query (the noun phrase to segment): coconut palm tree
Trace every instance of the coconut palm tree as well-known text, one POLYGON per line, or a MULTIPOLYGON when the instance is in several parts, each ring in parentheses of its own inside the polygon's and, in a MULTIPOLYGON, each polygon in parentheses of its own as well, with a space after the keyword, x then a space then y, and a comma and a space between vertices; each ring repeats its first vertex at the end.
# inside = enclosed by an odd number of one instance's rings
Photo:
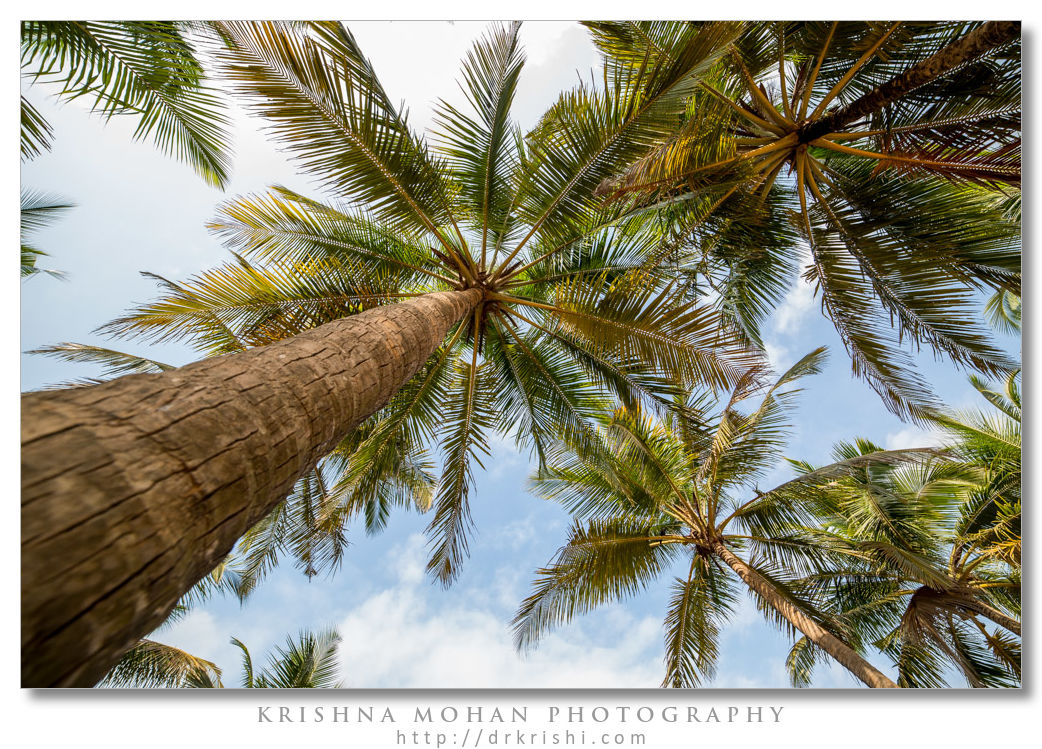
MULTIPOLYGON (((245 645, 235 637, 230 641, 242 651, 242 665, 243 673, 241 684, 242 688, 340 688, 343 683, 336 678, 338 670, 337 648, 341 640, 339 633, 333 628, 317 633, 304 630, 298 634, 297 639, 287 638, 285 648, 277 646, 268 658, 268 665, 259 674, 255 673, 252 657, 245 645)), ((185 685, 194 688, 219 688, 224 686, 219 681, 214 682, 207 673, 196 672, 196 676, 185 685)))
MULTIPOLYGON (((858 642, 876 647, 891 657, 898 671, 898 684, 907 687, 946 687, 947 670, 957 669, 971 686, 1015 686, 1020 682, 1019 481, 1014 511, 1011 502, 1012 483, 997 478, 995 465, 947 461, 898 466, 879 464, 864 467, 808 493, 807 500, 821 520, 821 530, 813 534, 819 544, 832 549, 839 566, 810 575, 797 583, 802 592, 826 603, 825 608, 860 634, 858 642), (1015 536, 1017 567, 1010 566, 1015 536)), ((787 662, 795 685, 807 685, 820 651, 804 638, 796 642, 787 662)), ((834 458, 848 461, 879 449, 869 441, 859 440, 836 446, 834 458)), ((814 470, 809 464, 797 464, 804 471, 814 470)))
POLYGON ((475 45, 464 64, 465 109, 442 104, 433 147, 411 130, 348 30, 338 24, 221 23, 222 47, 214 51, 229 89, 269 122, 269 131, 300 167, 342 203, 321 202, 280 189, 235 201, 223 209, 215 228, 234 248, 267 259, 260 268, 243 259, 181 284, 163 282, 169 295, 117 324, 159 338, 192 337, 217 356, 174 371, 125 377, 103 385, 23 395, 23 684, 91 684, 169 612, 179 598, 358 425, 379 411, 379 422, 354 452, 365 462, 384 462, 400 440, 435 436, 444 461, 432 522, 431 574, 448 583, 465 555, 471 463, 483 455, 491 431, 513 432, 540 451, 558 433, 580 440, 605 399, 669 405, 673 393, 697 383, 729 387, 750 360, 710 307, 674 297, 656 251, 661 235, 655 223, 595 200, 592 189, 672 130, 702 70, 710 68, 740 32, 741 24, 706 24, 669 63, 604 71, 605 88, 582 88, 562 96, 525 139, 509 118, 509 109, 523 62, 515 25, 495 29, 475 45))
POLYGON ((95 686, 101 688, 177 688, 196 683, 206 683, 213 686, 221 686, 221 669, 214 663, 183 650, 151 639, 144 639, 126 652, 113 669, 95 686))
POLYGON ((797 390, 791 386, 800 378, 818 372, 825 353, 820 348, 803 358, 771 384, 762 368, 751 369, 743 376, 724 409, 714 416, 708 408, 710 399, 690 398, 682 415, 673 412, 661 421, 619 410, 604 430, 602 448, 593 452, 565 448, 534 477, 532 486, 539 495, 560 502, 580 518, 553 562, 539 571, 530 596, 521 605, 514 620, 517 648, 530 648, 546 630, 599 606, 639 593, 676 565, 684 572, 674 580, 665 623, 665 686, 694 687, 715 674, 718 635, 736 608, 741 587, 753 594, 766 618, 794 634, 800 633, 870 687, 895 687, 893 682, 855 651, 845 639, 858 633, 842 629, 843 620, 822 613, 815 600, 798 594, 792 584, 800 575, 827 568, 829 549, 801 531, 808 518, 801 499, 811 486, 873 465, 911 459, 925 451, 877 451, 848 458, 763 492, 755 487, 784 445, 787 411, 797 390), (740 410, 741 404, 761 395, 760 403, 748 413, 740 410))
MULTIPOLYGON (((208 25, 199 23, 152 21, 23 21, 21 29, 21 65, 24 78, 51 89, 62 102, 84 97, 92 103, 92 110, 107 120, 117 115, 139 118, 135 138, 151 138, 164 151, 189 163, 208 183, 222 188, 228 179, 230 164, 225 106, 212 87, 208 86, 195 48, 208 25)), ((23 96, 21 100, 21 159, 28 160, 50 148, 54 130, 38 110, 23 96)))
MULTIPOLYGON (((675 247, 699 255, 716 270, 717 286, 730 293, 729 311, 745 329, 753 331, 780 299, 777 278, 792 279, 801 264, 850 355, 855 374, 866 379, 896 414, 924 420, 939 406, 902 342, 926 347, 958 364, 992 376, 1017 367, 977 324, 980 290, 1020 297, 1019 223, 1003 211, 1011 199, 1019 204, 1021 67, 1018 23, 907 23, 755 23, 698 82, 680 128, 624 171, 601 184, 599 192, 609 198, 635 201, 638 206, 692 204, 699 208, 677 218, 675 247), (764 224, 763 205, 772 201, 787 205, 808 247, 802 259, 764 245, 716 246, 704 239, 716 223, 764 224), (767 266, 771 272, 748 275, 767 266)), ((596 41, 612 63, 620 67, 672 61, 678 43, 699 28, 692 23, 590 23, 596 41)))
MULTIPOLYGON (((246 645, 236 638, 231 638, 231 642, 242 651, 242 688, 339 688, 343 683, 337 679, 338 664, 337 652, 341 636, 332 628, 321 632, 301 631, 295 640, 288 636, 285 647, 277 646, 269 656, 267 666, 259 673, 255 673, 252 657, 246 645)), ((224 688, 221 671, 215 664, 166 645, 150 641, 144 641, 124 655, 117 665, 97 686, 102 687, 155 687, 224 688)))

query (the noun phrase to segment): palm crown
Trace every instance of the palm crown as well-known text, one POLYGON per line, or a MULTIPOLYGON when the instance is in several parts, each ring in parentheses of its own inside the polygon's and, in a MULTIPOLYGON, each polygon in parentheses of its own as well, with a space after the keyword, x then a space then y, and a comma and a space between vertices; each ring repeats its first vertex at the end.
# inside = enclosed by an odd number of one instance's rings
POLYGON ((605 603, 638 593, 676 564, 686 572, 674 580, 666 620, 666 686, 693 687, 715 672, 719 631, 735 611, 739 581, 753 593, 767 617, 792 633, 801 632, 871 686, 895 686, 823 625, 837 623, 819 611, 814 599, 798 595, 792 584, 801 573, 825 565, 830 552, 801 531, 810 517, 801 499, 808 487, 845 475, 865 465, 906 460, 923 454, 923 450, 879 451, 846 459, 763 492, 754 488, 784 444, 795 381, 820 369, 824 351, 817 349, 772 383, 760 367, 745 372, 724 408, 714 415, 711 398, 688 398, 683 415, 671 414, 661 421, 619 410, 607 425, 599 450, 563 448, 533 480, 537 493, 560 502, 587 522, 577 522, 555 560, 539 572, 532 592, 515 617, 516 643, 522 648, 530 646, 548 628, 605 603), (760 403, 747 413, 740 410, 743 403, 757 397, 760 403))
MULTIPOLYGON (((878 647, 895 661, 900 686, 944 687, 951 669, 958 670, 972 687, 1020 684, 1020 487, 1019 394, 1011 376, 1005 394, 974 382, 1002 411, 999 415, 972 413, 939 417, 941 425, 955 438, 946 461, 902 466, 872 465, 807 492, 806 504, 819 519, 818 543, 835 551, 834 565, 798 582, 801 589, 822 602, 850 628, 859 632, 857 641, 878 647)), ((788 661, 794 683, 808 684, 819 651, 804 638, 795 644, 788 661)), ((833 457, 848 460, 879 449, 869 441, 838 445, 833 457)), ((801 470, 812 471, 810 464, 796 463, 801 470)))
POLYGON ((279 24, 219 24, 226 46, 214 51, 233 90, 269 122, 269 131, 326 190, 346 202, 322 203, 282 188, 226 203, 211 227, 240 257, 181 285, 161 280, 168 293, 108 326, 109 331, 159 340, 190 339, 204 354, 223 354, 267 343, 371 307, 443 290, 471 294, 471 308, 421 370, 383 409, 340 465, 332 486, 354 489, 352 504, 377 521, 386 514, 387 498, 357 493, 366 475, 435 440, 444 461, 430 529, 435 538, 429 570, 444 582, 451 580, 466 548, 471 461, 481 460, 491 430, 510 433, 542 458, 550 440, 562 434, 581 440, 606 399, 668 407, 677 390, 697 383, 728 386, 753 355, 739 349, 739 338, 720 327, 714 306, 692 304, 674 294, 656 251, 662 234, 657 223, 594 199, 593 187, 637 155, 649 141, 666 136, 691 92, 695 75, 721 55, 739 30, 735 24, 709 24, 691 36, 674 61, 630 70, 606 68, 604 90, 582 89, 563 95, 526 138, 508 117, 524 58, 518 43, 519 24, 496 28, 474 45, 462 68, 467 111, 442 102, 430 144, 410 130, 403 113, 393 106, 350 33, 338 24, 315 24, 302 33, 279 24))
MULTIPOLYGON (((803 278, 814 285, 851 358, 855 373, 867 379, 893 412, 924 420, 938 405, 902 342, 924 345, 960 364, 991 375, 1016 367, 978 324, 979 291, 990 289, 1020 296, 1019 226, 1003 214, 1010 200, 1019 201, 1020 149, 1020 64, 1018 24, 1008 23, 752 23, 693 89, 684 123, 633 165, 600 185, 599 193, 648 205, 692 204, 700 208, 678 217, 675 244, 679 253, 692 238, 703 239, 687 249, 716 270, 721 287, 732 293, 731 313, 752 332, 779 298, 775 280, 796 270, 793 254, 768 245, 718 246, 701 238, 721 224, 765 222, 764 206, 774 201, 789 208, 793 226, 809 244, 803 278)), ((598 23, 591 26, 601 48, 621 67, 675 58, 677 42, 692 30, 684 23, 598 23)))

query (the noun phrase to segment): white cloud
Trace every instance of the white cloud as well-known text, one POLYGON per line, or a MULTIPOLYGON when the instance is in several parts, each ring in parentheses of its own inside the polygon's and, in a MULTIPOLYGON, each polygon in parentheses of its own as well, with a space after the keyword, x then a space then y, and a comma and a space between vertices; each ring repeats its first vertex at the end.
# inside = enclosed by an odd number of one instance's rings
POLYGON ((889 450, 923 447, 932 447, 941 445, 945 436, 940 429, 924 429, 913 426, 907 426, 895 432, 887 433, 885 440, 885 448, 889 450))
MULTIPOLYGON (((546 637, 532 653, 523 658, 514 651, 508 622, 502 612, 502 602, 490 599, 488 591, 475 591, 464 605, 442 605, 445 594, 414 578, 411 559, 422 565, 423 539, 417 535, 389 555, 398 559, 399 578, 393 587, 369 597, 337 625, 343 638, 341 649, 344 681, 351 687, 440 688, 536 687, 545 688, 584 687, 656 687, 661 678, 661 624, 649 616, 639 620, 620 608, 607 609, 591 637, 589 622, 576 622, 546 637)), ((512 590, 516 584, 510 569, 497 576, 512 590)))
POLYGON ((772 369, 775 373, 781 373, 786 371, 793 361, 788 348, 768 339, 764 341, 764 347, 772 369))
MULTIPOLYGON (((797 333, 808 313, 813 307, 815 302, 813 286, 801 277, 797 277, 793 285, 775 311, 773 317, 773 331, 777 334, 792 335, 797 333)), ((811 261, 809 250, 805 249, 801 254, 799 265, 801 269, 811 261)))
POLYGON ((814 307, 814 291, 811 284, 799 278, 775 311, 773 328, 776 333, 790 335, 797 333, 808 313, 814 307))

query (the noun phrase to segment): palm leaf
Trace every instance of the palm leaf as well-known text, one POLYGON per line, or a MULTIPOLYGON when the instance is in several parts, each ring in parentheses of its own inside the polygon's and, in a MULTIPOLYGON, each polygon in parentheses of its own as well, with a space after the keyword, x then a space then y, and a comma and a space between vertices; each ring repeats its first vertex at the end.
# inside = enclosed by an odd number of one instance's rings
POLYGON ((228 133, 229 120, 217 92, 204 83, 204 73, 182 24, 167 22, 143 22, 27 21, 22 23, 22 67, 34 81, 48 81, 61 85, 59 96, 67 100, 85 96, 93 100, 93 110, 106 118, 130 114, 139 117, 135 138, 151 138, 162 150, 187 162, 210 184, 223 188, 229 177, 228 133))
POLYGON ((96 686, 101 687, 128 688, 173 688, 186 686, 192 680, 207 680, 220 687, 221 670, 212 662, 195 656, 180 649, 151 640, 144 639, 128 651, 96 686))

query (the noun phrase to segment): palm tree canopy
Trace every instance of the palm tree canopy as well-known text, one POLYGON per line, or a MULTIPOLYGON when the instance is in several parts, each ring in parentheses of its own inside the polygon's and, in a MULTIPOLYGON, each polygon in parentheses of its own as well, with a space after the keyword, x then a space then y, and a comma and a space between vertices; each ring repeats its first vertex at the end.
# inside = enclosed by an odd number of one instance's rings
MULTIPOLYGON (((288 636, 285 647, 278 646, 269 654, 267 666, 257 674, 255 670, 252 657, 246 645, 234 637, 231 641, 242 651, 242 686, 246 688, 338 688, 343 685, 337 678, 338 668, 337 649, 341 639, 338 632, 332 628, 317 633, 306 630, 299 633, 296 639, 288 636)), ((221 686, 201 681, 187 685, 194 687, 221 686)))
MULTIPOLYGON (((980 413, 938 416, 937 421, 954 439, 944 461, 901 466, 877 465, 817 487, 805 498, 820 526, 819 541, 839 553, 831 557, 834 565, 798 582, 799 587, 825 604, 848 628, 859 632, 857 642, 875 645, 895 661, 901 686, 944 687, 955 670, 972 686, 1014 686, 1020 683, 1020 486, 1019 395, 1012 375, 1003 394, 974 379, 974 384, 1000 411, 998 416, 980 413), (980 617, 1006 629, 989 629, 980 617)), ((796 685, 807 684, 817 657, 814 646, 800 640, 789 656, 790 673, 796 685)), ((871 442, 860 440, 837 446, 833 457, 849 459, 878 449, 871 442)), ((808 464, 797 464, 801 470, 813 470, 808 464)))
MULTIPOLYGON (((704 208, 677 219, 679 237, 699 238, 710 213, 718 220, 762 224, 772 200, 786 206, 809 247, 803 279, 815 287, 852 360, 854 372, 868 380, 894 413, 924 421, 938 405, 901 342, 925 345, 960 365, 993 375, 1017 367, 977 323, 981 289, 1020 295, 1019 221, 1009 220, 1002 206, 1019 195, 1021 66, 1018 23, 752 23, 694 88, 683 124, 626 170, 599 185, 600 194, 645 205, 696 203, 704 208)), ((615 65, 625 67, 674 59, 677 42, 698 28, 694 23, 591 23, 598 45, 615 65)), ((796 274, 796 262, 788 251, 759 246, 713 248, 707 252, 727 288, 754 268, 770 263, 787 279, 796 274)), ((779 299, 778 289, 753 277, 745 280, 733 312, 752 331, 779 299)), ((703 240, 690 249, 707 255, 703 240)))
POLYGON ((487 455, 488 436, 496 431, 513 436, 543 459, 551 441, 562 433, 578 441, 593 433, 591 423, 606 401, 670 408, 675 394, 698 383, 727 388, 756 355, 743 349, 741 335, 721 327, 714 304, 694 304, 676 293, 659 252, 660 225, 594 198, 594 187, 640 154, 648 142, 666 137, 685 107, 697 75, 714 64, 740 31, 740 24, 708 24, 689 37, 673 61, 628 69, 606 66, 603 87, 583 87, 563 95, 526 137, 510 118, 510 106, 525 57, 518 43, 519 24, 495 26, 473 46, 462 66, 466 108, 440 103, 430 140, 411 131, 404 113, 393 105, 349 30, 338 24, 221 23, 222 47, 213 51, 234 94, 269 122, 269 133, 335 199, 320 201, 280 188, 225 203, 210 227, 237 254, 234 261, 178 284, 158 277, 165 296, 106 326, 107 332, 157 341, 188 340, 205 355, 228 353, 278 340, 346 315, 433 291, 479 289, 481 301, 451 332, 427 363, 342 453, 332 485, 355 487, 358 507, 378 526, 396 499, 376 497, 377 485, 364 477, 374 467, 389 467, 430 443, 443 460, 431 526, 430 572, 444 583, 452 580, 466 552, 472 465, 487 455))
MULTIPOLYGON (((720 544, 748 553, 748 567, 777 594, 798 604, 810 616, 819 618, 812 600, 798 599, 789 582, 825 564, 824 554, 801 529, 810 517, 800 499, 810 487, 862 469, 865 464, 907 460, 922 454, 923 450, 879 451, 841 461, 763 492, 755 487, 783 447, 798 379, 819 372, 825 354, 820 348, 805 357, 772 383, 763 368, 748 369, 721 410, 714 412, 709 394, 687 398, 684 409, 659 420, 620 409, 604 427, 598 449, 564 445, 532 480, 538 495, 560 502, 579 517, 553 563, 538 571, 532 594, 523 602, 514 620, 517 647, 528 648, 548 629, 596 607, 640 592, 675 566, 684 572, 674 580, 666 620, 666 686, 695 687, 715 673, 718 636, 738 604, 738 579, 715 559, 720 544), (757 404, 747 411, 742 406, 751 401, 757 404)), ((789 632, 791 623, 753 589, 764 615, 789 632)))

